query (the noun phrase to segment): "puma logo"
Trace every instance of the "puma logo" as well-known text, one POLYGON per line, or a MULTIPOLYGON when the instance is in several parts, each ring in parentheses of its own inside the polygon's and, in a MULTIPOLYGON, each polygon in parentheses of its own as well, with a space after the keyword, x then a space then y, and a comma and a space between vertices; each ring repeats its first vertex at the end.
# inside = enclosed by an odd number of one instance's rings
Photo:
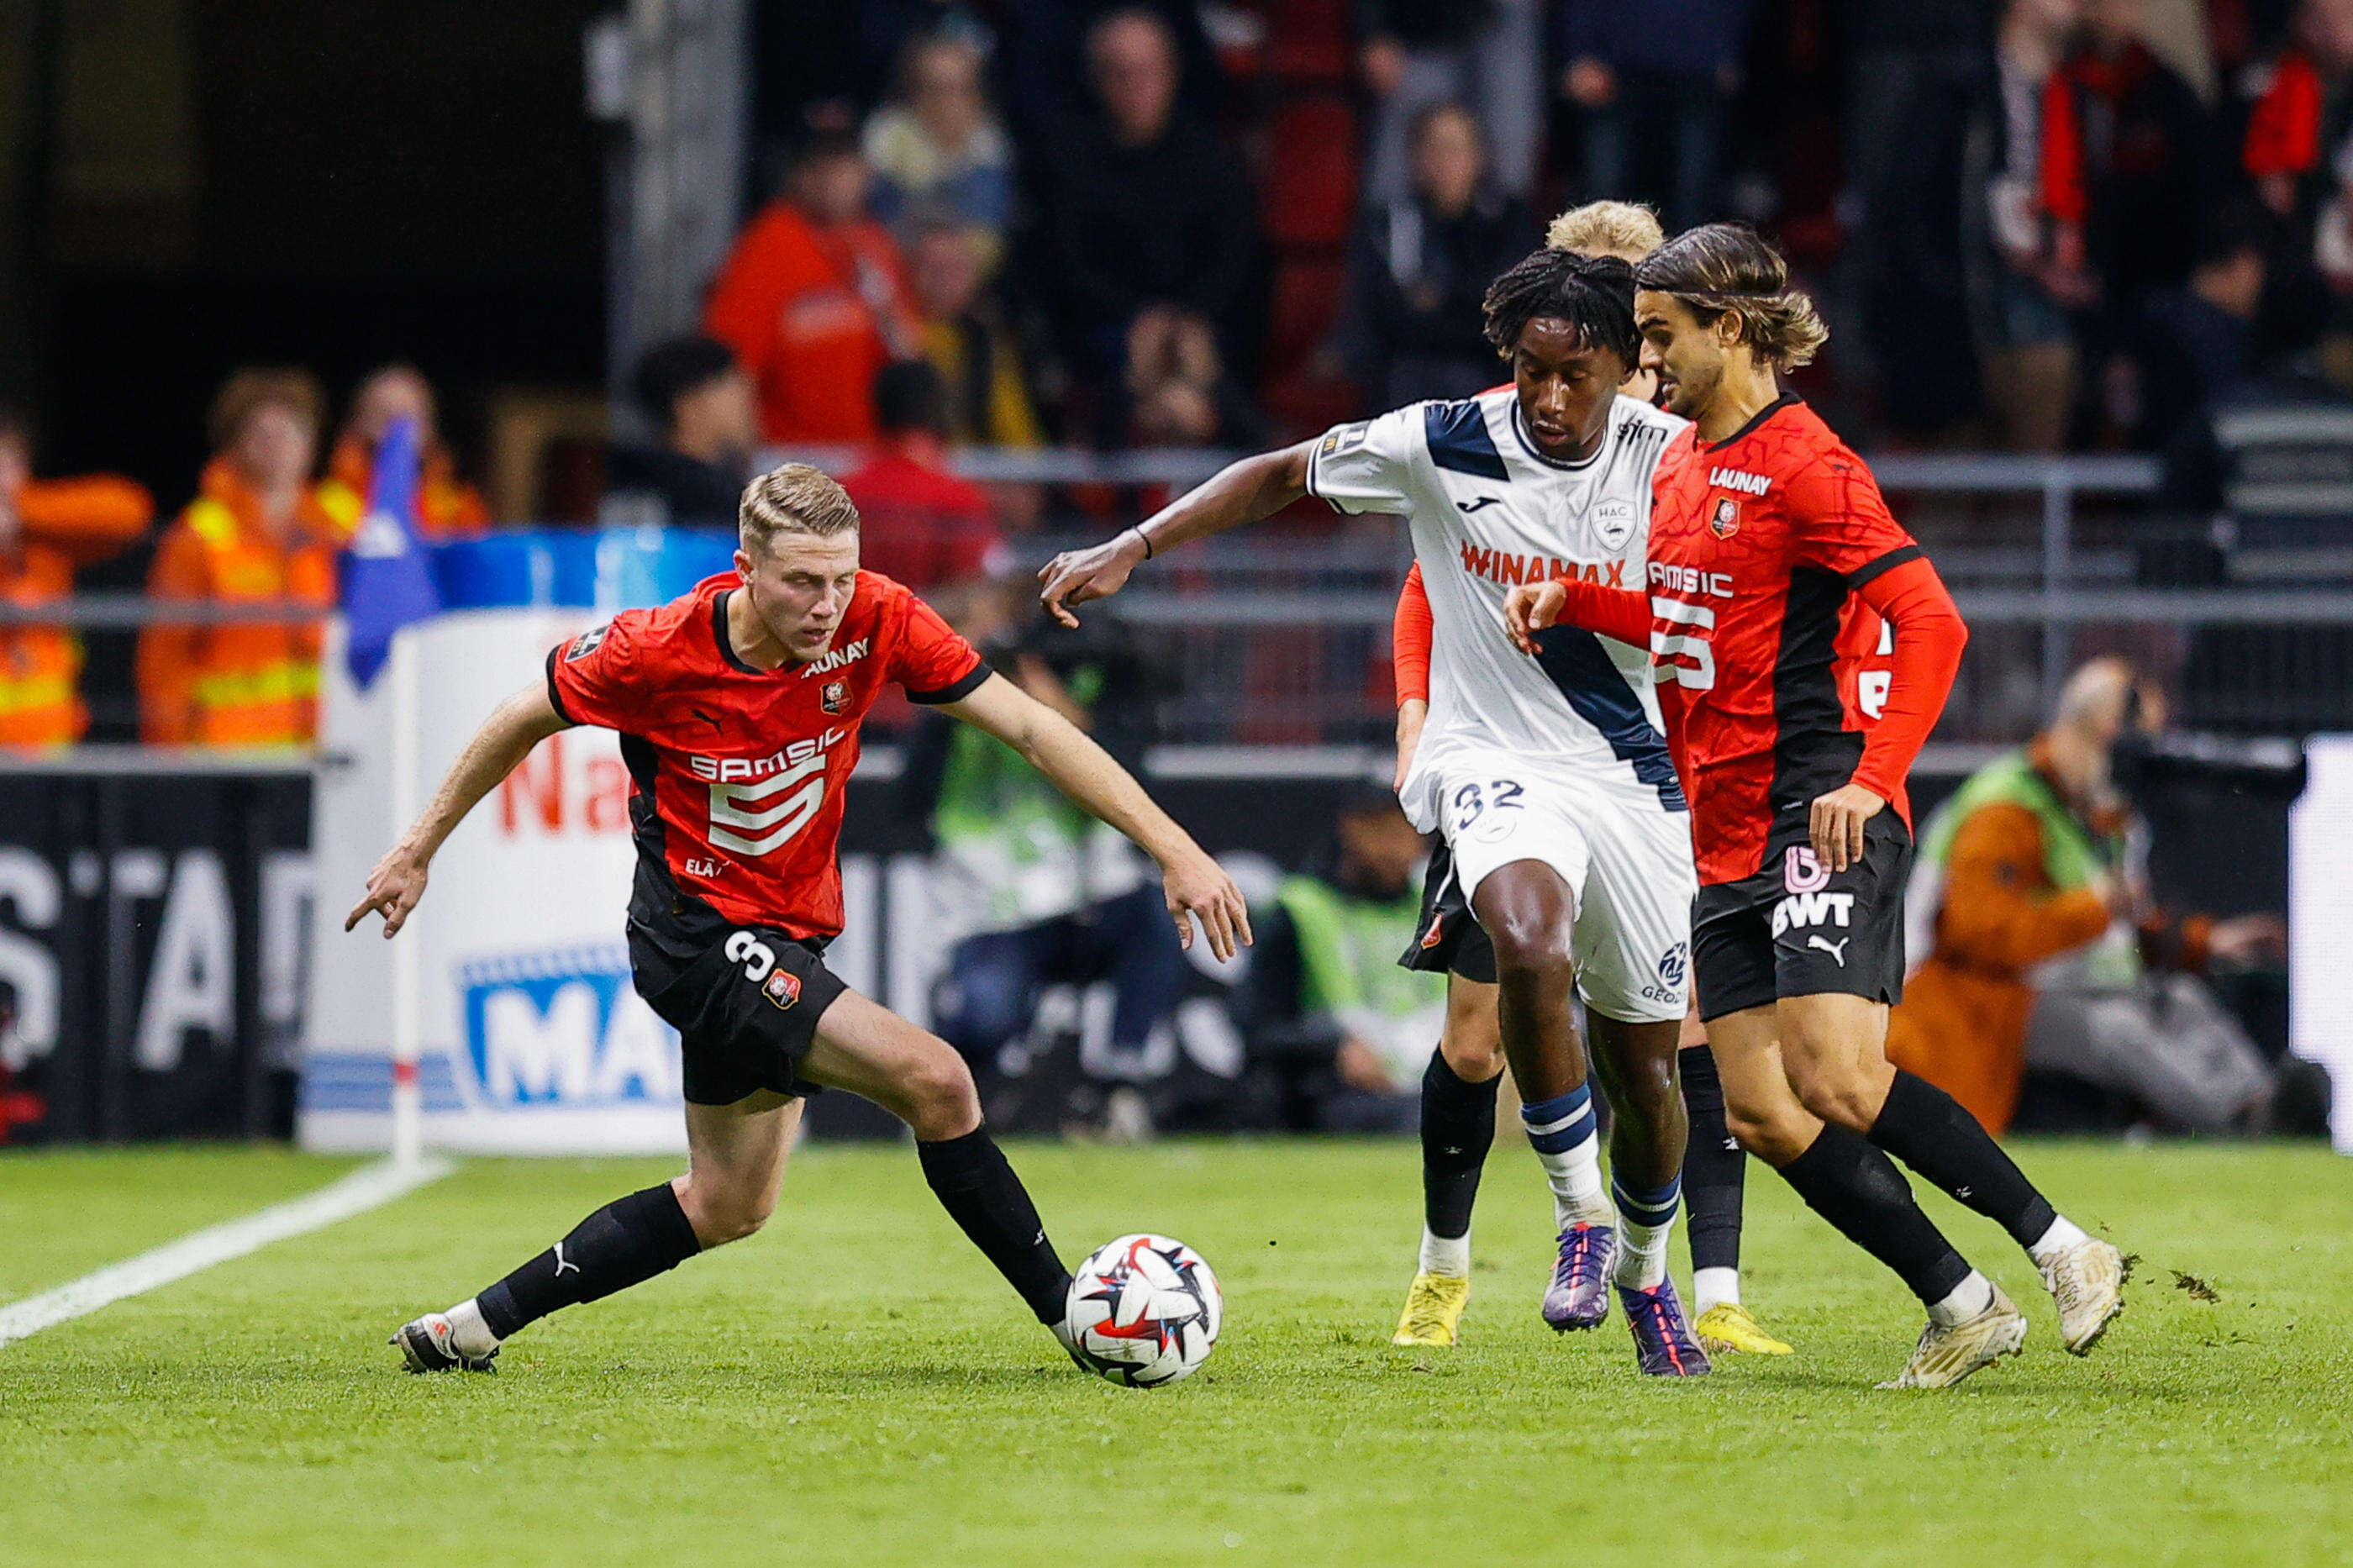
POLYGON ((581 1272, 579 1266, 569 1262, 564 1258, 564 1244, 560 1242, 554 1245, 553 1251, 556 1265, 554 1278, 560 1278, 565 1271, 581 1272))
POLYGON ((1456 501, 1457 508, 1465 514, 1473 513, 1488 506, 1500 503, 1501 498, 1491 496, 1481 496, 1469 502, 1456 501))
POLYGON ((1843 950, 1852 938, 1840 939, 1835 944, 1818 933, 1810 936, 1808 944, 1809 948, 1818 948, 1831 954, 1842 969, 1844 964, 1843 950))

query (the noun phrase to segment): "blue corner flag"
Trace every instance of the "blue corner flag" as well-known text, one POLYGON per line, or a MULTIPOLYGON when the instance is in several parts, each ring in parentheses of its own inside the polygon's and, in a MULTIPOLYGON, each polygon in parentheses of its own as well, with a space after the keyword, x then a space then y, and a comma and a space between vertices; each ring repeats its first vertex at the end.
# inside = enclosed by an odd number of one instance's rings
POLYGON ((403 418, 393 423, 376 446, 366 513, 348 546, 342 568, 342 604, 346 617, 348 666, 354 681, 364 689, 371 684, 388 658, 393 637, 402 627, 439 612, 439 595, 417 534, 417 498, 423 455, 415 421, 403 418))

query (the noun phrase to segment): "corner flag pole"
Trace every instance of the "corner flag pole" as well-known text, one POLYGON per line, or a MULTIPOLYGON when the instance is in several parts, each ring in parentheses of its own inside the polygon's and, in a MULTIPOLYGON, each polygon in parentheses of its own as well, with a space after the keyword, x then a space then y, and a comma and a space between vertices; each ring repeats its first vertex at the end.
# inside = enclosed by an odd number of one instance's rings
MULTIPOLYGON (((405 1166, 417 1163, 422 1156, 422 1102, 419 1064, 421 1054, 421 974, 416 932, 392 942, 392 1041, 391 1153, 396 1163, 405 1166)), ((390 642, 390 805, 394 843, 405 834, 417 812, 418 700, 416 639, 409 630, 396 631, 390 642)))

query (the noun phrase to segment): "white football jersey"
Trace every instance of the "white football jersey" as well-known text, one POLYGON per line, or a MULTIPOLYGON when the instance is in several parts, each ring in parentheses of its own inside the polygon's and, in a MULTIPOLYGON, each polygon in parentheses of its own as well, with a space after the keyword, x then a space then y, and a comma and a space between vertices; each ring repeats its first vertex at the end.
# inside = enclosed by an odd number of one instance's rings
POLYGON ((1400 800, 1418 828, 1433 831, 1440 816, 1431 782, 1444 763, 1468 751, 1541 761, 1653 799, 1666 810, 1685 809, 1662 731, 1648 650, 1565 626, 1546 634, 1542 657, 1529 658, 1509 642, 1501 611, 1509 586, 1572 574, 1629 588, 1642 588, 1653 471, 1669 439, 1686 422, 1630 397, 1618 396, 1602 448, 1582 465, 1543 457, 1525 430, 1514 389, 1507 385, 1463 401, 1422 403, 1327 431, 1311 452, 1307 489, 1346 513, 1396 513, 1408 519, 1433 618, 1429 716, 1400 800))

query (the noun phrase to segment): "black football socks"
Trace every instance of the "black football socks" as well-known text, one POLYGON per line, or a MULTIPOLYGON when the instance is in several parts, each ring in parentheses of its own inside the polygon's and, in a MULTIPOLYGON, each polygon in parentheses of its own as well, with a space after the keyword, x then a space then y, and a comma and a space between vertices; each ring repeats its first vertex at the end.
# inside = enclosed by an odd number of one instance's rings
POLYGON ((1681 1049, 1678 1065, 1690 1128, 1682 1175, 1689 1247, 1694 1269, 1738 1269, 1746 1155, 1728 1131, 1723 1091, 1712 1052, 1704 1045, 1681 1049))
POLYGON ((1923 1302, 1933 1305, 1947 1299, 1974 1272, 1918 1206, 1905 1180, 1885 1153, 1851 1131, 1827 1123, 1814 1143, 1779 1172, 1805 1202, 1843 1235, 1894 1271, 1923 1302))
POLYGON ((985 1127, 960 1137, 916 1144, 925 1177, 942 1205, 971 1240, 1010 1283, 1040 1322, 1053 1326, 1064 1318, 1071 1278, 1048 1238, 1031 1198, 985 1127))
POLYGON ((1433 1237, 1452 1240, 1467 1237, 1485 1160, 1495 1137, 1495 1111, 1501 1072, 1480 1083, 1469 1082, 1456 1074, 1440 1052, 1433 1051, 1421 1082, 1419 1134, 1421 1145, 1426 1229, 1433 1237))
POLYGON ((485 1326, 501 1341, 554 1310, 574 1304, 596 1300, 668 1271, 702 1248, 670 1183, 621 1197, 591 1215, 548 1251, 538 1255, 475 1298, 485 1326))
POLYGON ((2034 1248, 2052 1228, 2056 1212, 1973 1115, 1941 1089, 1901 1068, 1869 1133, 1870 1142, 1898 1159, 1966 1206, 2004 1226, 2021 1247, 2034 1248))

